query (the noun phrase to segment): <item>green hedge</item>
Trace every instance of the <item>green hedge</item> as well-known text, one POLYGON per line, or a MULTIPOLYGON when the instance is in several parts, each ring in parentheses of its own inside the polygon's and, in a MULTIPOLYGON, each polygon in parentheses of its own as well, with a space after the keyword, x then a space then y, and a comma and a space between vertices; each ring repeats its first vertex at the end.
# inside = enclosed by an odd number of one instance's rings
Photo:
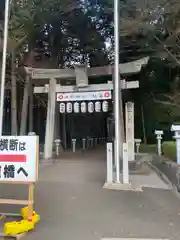
MULTIPOLYGON (((170 141, 168 142, 163 142, 162 147, 162 151, 164 156, 174 161, 176 161, 176 145, 175 141, 170 141)), ((140 148, 140 152, 143 153, 155 153, 157 152, 157 148, 156 145, 151 145, 141 144, 140 148)))

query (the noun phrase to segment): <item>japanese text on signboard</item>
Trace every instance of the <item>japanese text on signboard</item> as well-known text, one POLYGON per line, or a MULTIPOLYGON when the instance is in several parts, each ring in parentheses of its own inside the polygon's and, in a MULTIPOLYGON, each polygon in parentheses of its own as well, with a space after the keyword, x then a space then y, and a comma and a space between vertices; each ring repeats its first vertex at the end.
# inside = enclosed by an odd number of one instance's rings
POLYGON ((21 142, 17 140, 19 139, 0 139, 0 151, 5 151, 3 150, 10 151, 8 150, 13 151, 25 151, 26 149, 26 144, 25 142, 21 142))

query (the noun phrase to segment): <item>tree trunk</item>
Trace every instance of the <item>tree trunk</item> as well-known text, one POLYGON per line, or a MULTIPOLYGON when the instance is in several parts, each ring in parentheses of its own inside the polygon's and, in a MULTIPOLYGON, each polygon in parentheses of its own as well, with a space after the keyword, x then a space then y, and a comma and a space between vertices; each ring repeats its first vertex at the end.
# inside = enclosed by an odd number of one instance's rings
POLYGON ((16 68, 15 57, 15 53, 16 52, 12 51, 11 56, 11 68, 12 66, 11 73, 11 135, 17 135, 18 131, 17 126, 17 85, 15 72, 16 68))
POLYGON ((29 84, 29 132, 33 132, 33 86, 31 81, 29 84))
POLYGON ((144 109, 142 104, 141 106, 141 111, 142 125, 143 136, 143 140, 144 144, 147 144, 146 130, 145 125, 144 113, 144 109))

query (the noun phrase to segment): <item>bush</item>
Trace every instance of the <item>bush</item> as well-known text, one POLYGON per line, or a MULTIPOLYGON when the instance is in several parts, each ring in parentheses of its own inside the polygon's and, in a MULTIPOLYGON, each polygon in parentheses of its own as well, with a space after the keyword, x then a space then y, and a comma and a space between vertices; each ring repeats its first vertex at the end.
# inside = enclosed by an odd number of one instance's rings
POLYGON ((175 141, 170 141, 168 142, 163 142, 162 147, 162 149, 164 156, 174 161, 176 161, 176 145, 175 141))

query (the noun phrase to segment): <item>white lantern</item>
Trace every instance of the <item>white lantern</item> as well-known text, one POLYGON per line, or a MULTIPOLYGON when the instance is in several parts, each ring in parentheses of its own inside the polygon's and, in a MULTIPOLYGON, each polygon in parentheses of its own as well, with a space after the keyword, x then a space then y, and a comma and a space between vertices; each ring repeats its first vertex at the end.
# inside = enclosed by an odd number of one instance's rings
POLYGON ((95 101, 95 112, 101 112, 101 102, 97 101, 96 103, 95 101))
POLYGON ((74 106, 74 111, 75 113, 79 113, 80 109, 79 103, 77 102, 75 102, 73 108, 74 106))
POLYGON ((44 89, 45 93, 49 92, 49 84, 45 84, 44 89))
POLYGON ((84 102, 82 102, 81 105, 81 111, 82 113, 86 113, 87 109, 86 103, 84 102))
POLYGON ((89 102, 88 105, 88 111, 89 113, 93 113, 94 111, 94 106, 93 102, 89 102))
POLYGON ((102 108, 103 112, 108 112, 108 102, 107 101, 103 101, 102 108))
POLYGON ((72 103, 68 102, 66 105, 66 109, 67 113, 72 113, 72 103))
POLYGON ((60 113, 65 113, 66 108, 65 103, 60 103, 60 113))

